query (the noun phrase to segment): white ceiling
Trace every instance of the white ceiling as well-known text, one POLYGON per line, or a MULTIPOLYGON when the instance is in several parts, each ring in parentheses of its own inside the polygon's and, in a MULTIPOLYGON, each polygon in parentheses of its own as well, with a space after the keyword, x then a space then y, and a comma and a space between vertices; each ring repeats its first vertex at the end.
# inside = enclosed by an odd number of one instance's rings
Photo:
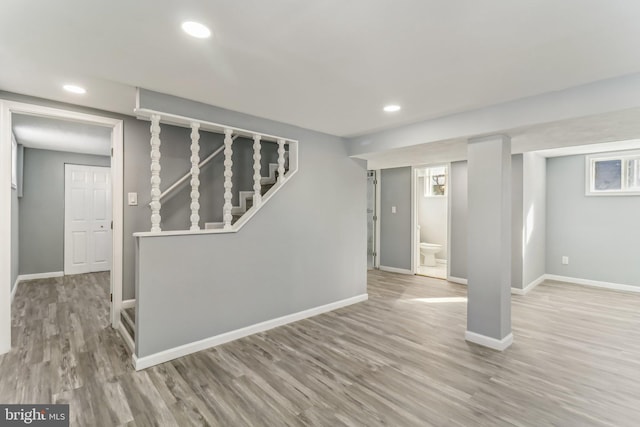
POLYGON ((27 147, 41 149, 99 155, 110 155, 111 139, 111 128, 56 119, 17 114, 12 114, 12 129, 17 142, 27 147))
POLYGON ((134 87, 138 86, 333 134, 351 136, 617 76, 639 72, 640 2, 628 0, 394 0, 327 0, 317 1, 273 0, 214 1, 210 0, 111 0, 105 3, 82 0, 2 0, 0 23, 0 89, 131 114, 134 106, 134 87), (197 20, 210 26, 215 37, 205 40, 191 39, 179 30, 181 21, 197 20), (68 81, 86 86, 89 92, 84 97, 63 93, 60 86, 68 81), (404 109, 394 114, 382 113, 383 104, 400 103, 404 109))

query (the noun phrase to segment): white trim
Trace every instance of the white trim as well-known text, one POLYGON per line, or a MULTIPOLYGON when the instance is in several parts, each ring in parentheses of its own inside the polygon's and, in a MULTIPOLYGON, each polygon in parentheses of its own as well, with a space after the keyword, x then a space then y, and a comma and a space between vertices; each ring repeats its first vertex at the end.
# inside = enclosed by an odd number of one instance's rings
POLYGON ((513 342, 513 334, 509 333, 507 336, 500 340, 487 336, 472 332, 467 330, 465 333, 465 340, 473 343, 499 351, 503 351, 510 346, 513 342))
POLYGON ((550 280, 569 283, 579 285, 622 291, 640 293, 640 286, 638 286, 599 281, 577 278, 563 276, 550 274, 546 274, 545 277, 546 280, 550 280))
POLYGON ((436 259, 436 263, 442 265, 448 265, 448 263, 446 259, 436 259))
POLYGON ((149 121, 152 115, 160 115, 162 123, 169 124, 180 127, 185 127, 190 128, 192 122, 196 122, 200 124, 203 131, 212 131, 218 133, 222 133, 227 129, 232 129, 234 134, 239 134, 244 137, 253 138, 254 135, 260 135, 262 140, 267 140, 275 143, 279 140, 283 140, 288 143, 297 143, 298 141, 294 139, 271 135, 264 133, 235 127, 183 116, 144 108, 136 108, 134 111, 139 119, 149 121))
POLYGON ((378 270, 394 273, 412 275, 414 274, 412 270, 385 266, 380 265, 378 270))
POLYGON ((375 226, 375 249, 376 255, 374 264, 374 268, 380 268, 380 256, 381 244, 380 240, 381 224, 381 169, 375 170, 375 179, 377 183, 375 186, 375 214, 377 219, 375 226))
POLYGON ((331 311, 367 300, 368 294, 362 294, 357 296, 345 299, 331 303, 259 323, 201 340, 143 357, 138 357, 134 354, 133 359, 133 363, 136 370, 140 370, 184 356, 254 334, 331 311))
POLYGON ((135 308, 136 300, 134 299, 130 299, 126 300, 123 300, 121 305, 122 309, 124 309, 135 308))
POLYGON ((464 278, 460 278, 452 276, 448 276, 446 280, 450 282, 464 285, 468 285, 468 280, 464 278))
POLYGON ((511 289, 511 293, 517 295, 526 295, 536 287, 540 284, 544 282, 546 279, 546 274, 543 274, 523 288, 521 289, 512 287, 511 289))
POLYGON ((111 283, 111 291, 113 298, 111 306, 111 324, 116 329, 120 320, 120 308, 123 280, 123 148, 123 120, 33 104, 0 99, 0 166, 0 170, 5 170, 5 165, 8 173, 0 175, 0 232, 0 236, 8 236, 0 239, 7 244, 0 244, 0 272, 8 271, 6 277, 0 277, 0 354, 10 351, 11 336, 11 327, 9 283, 3 282, 8 278, 11 262, 10 233, 10 220, 11 216, 10 205, 10 171, 11 155, 10 151, 11 125, 11 117, 13 113, 42 117, 46 117, 112 128, 111 137, 111 145, 114 152, 111 161, 112 175, 112 209, 113 229, 111 283))
POLYGON ((12 304, 13 303, 18 286, 20 283, 20 279, 21 278, 17 277, 11 292, 10 300, 12 304))
POLYGON ((20 282, 24 281, 50 278, 61 277, 65 276, 63 271, 59 271, 57 272, 50 272, 30 274, 20 275, 17 277, 17 281, 21 281, 20 282))
POLYGON ((135 343, 133 339, 129 334, 126 329, 123 322, 120 322, 117 329, 120 333, 120 334, 124 341, 127 347, 131 352, 134 356, 133 356, 135 361, 135 343))
POLYGON ((410 241, 411 247, 410 255, 411 257, 411 274, 416 274, 420 265, 420 252, 418 246, 420 241, 420 237, 418 234, 418 219, 417 186, 416 184, 418 179, 416 167, 412 166, 410 170, 411 177, 410 186, 410 222, 412 229, 410 241))

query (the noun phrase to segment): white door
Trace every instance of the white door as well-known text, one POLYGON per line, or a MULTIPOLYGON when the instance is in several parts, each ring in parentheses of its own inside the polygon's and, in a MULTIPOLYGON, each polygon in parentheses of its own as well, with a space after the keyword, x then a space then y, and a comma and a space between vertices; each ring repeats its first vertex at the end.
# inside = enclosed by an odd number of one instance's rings
POLYGON ((112 244, 111 217, 111 183, 110 168, 78 165, 65 164, 65 220, 64 243, 64 275, 111 270, 111 248, 112 244))

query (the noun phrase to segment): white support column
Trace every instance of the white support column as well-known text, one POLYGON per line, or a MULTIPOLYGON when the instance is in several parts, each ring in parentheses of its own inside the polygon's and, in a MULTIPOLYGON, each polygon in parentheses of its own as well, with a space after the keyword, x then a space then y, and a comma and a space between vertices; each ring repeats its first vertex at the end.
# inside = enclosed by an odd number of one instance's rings
POLYGON ((223 208, 223 215, 224 229, 229 230, 232 226, 231 222, 233 217, 231 213, 232 207, 231 198, 232 200, 232 164, 233 166, 232 157, 233 152, 232 149, 232 129, 225 129, 225 133, 224 146, 225 146, 224 153, 225 157, 224 164, 225 168, 224 173, 225 180, 224 181, 224 189, 225 187, 224 198, 225 202, 223 208))
POLYGON ((200 205, 199 202, 199 183, 200 185, 199 176, 200 171, 199 166, 200 159, 199 156, 200 145, 199 147, 199 137, 200 139, 199 130, 200 124, 196 122, 192 122, 191 125, 192 132, 191 133, 191 183, 191 214, 190 218, 191 222, 190 230, 199 230, 199 219, 200 221, 199 212, 200 205))
POLYGON ((160 150, 161 141, 160 138, 160 115, 154 115, 151 116, 151 127, 150 125, 151 138, 150 142, 151 146, 151 151, 150 155, 151 159, 151 164, 150 168, 151 172, 151 201, 150 205, 151 209, 151 232, 160 232, 161 230, 160 224, 161 220, 160 211, 161 206, 160 199, 160 185, 161 181, 160 174, 161 169, 160 162, 161 155, 160 150))
POLYGON ((285 141, 282 139, 278 139, 278 173, 277 182, 281 184, 284 180, 285 168, 285 141))
POLYGON ((254 162, 254 167, 253 165, 254 173, 253 177, 254 179, 254 185, 253 187, 254 191, 253 206, 259 206, 262 200, 261 191, 261 141, 261 136, 256 134, 253 135, 254 142, 253 146, 254 152, 253 158, 254 162))

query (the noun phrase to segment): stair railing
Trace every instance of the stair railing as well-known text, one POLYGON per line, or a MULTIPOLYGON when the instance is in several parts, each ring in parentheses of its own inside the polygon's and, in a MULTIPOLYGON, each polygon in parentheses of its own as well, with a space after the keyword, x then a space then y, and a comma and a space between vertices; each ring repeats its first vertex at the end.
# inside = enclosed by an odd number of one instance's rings
POLYGON ((290 139, 181 116, 145 109, 136 109, 138 118, 151 121, 150 131, 151 161, 151 231, 147 233, 135 233, 135 235, 149 235, 236 232, 259 210, 262 205, 279 190, 298 169, 298 141, 290 139), (161 180, 160 151, 160 123, 162 123, 191 128, 191 170, 161 193, 160 188, 161 180), (223 221, 220 226, 208 227, 204 230, 200 229, 199 202, 199 171, 221 153, 224 152, 224 192, 223 221), (254 139, 253 170, 253 192, 243 200, 242 218, 234 223, 233 218, 239 207, 232 206, 232 157, 234 140, 241 136, 254 139), (189 178, 191 179, 190 230, 161 232, 161 202, 189 178), (224 134, 224 144, 203 160, 199 160, 199 139, 201 130, 224 134), (261 177, 261 153, 262 141, 275 142, 278 146, 278 163, 269 166, 269 177, 261 177), (262 187, 266 183, 272 188, 263 194, 262 187), (246 210, 247 198, 251 198, 252 207, 246 210), (285 163, 289 165, 285 171, 285 163))

